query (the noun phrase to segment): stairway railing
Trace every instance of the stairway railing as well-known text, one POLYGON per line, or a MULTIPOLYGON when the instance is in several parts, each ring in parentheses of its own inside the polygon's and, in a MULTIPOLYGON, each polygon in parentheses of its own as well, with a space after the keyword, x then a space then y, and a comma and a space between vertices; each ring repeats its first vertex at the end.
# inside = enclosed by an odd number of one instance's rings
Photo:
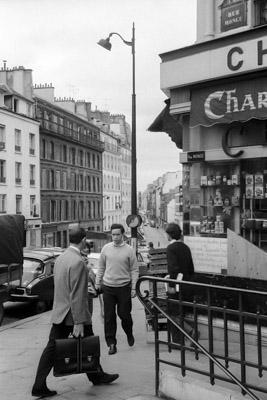
POLYGON ((152 324, 155 336, 155 389, 157 396, 159 391, 159 375, 161 363, 181 368, 182 375, 186 376, 186 370, 209 376, 211 385, 215 385, 215 379, 237 384, 243 394, 247 394, 252 400, 260 400, 251 390, 267 393, 267 386, 251 383, 247 377, 247 369, 252 368, 258 370, 258 376, 263 378, 263 371, 267 371, 267 364, 263 365, 262 330, 267 324, 267 315, 261 312, 261 304, 267 304, 267 292, 256 291, 183 281, 179 281, 152 276, 141 276, 136 285, 137 296, 144 306, 147 320, 152 324), (192 331, 198 332, 200 315, 205 316, 208 328, 208 350, 201 344, 198 339, 186 330, 185 325, 189 314, 193 320, 192 331), (246 359, 246 327, 248 322, 255 327, 256 343, 256 362, 246 359), (229 323, 233 319, 238 326, 239 336, 239 356, 233 356, 229 354, 229 323), (223 344, 224 354, 217 353, 214 349, 214 319, 221 321, 223 328, 223 344), (199 368, 190 365, 185 356, 187 351, 194 352, 197 361, 202 354, 209 358, 209 371, 204 371, 202 363, 199 368), (167 345, 170 353, 174 349, 181 349, 181 363, 160 358, 160 345, 167 345), (174 299, 166 295, 166 289, 169 283, 179 284, 179 291, 174 299), (163 317, 167 320, 167 340, 159 339, 160 323, 163 317), (173 341, 172 329, 174 326, 181 334, 181 339, 179 343, 173 341), (239 376, 230 371, 230 364, 234 365, 239 364, 240 368, 239 376), (179 323, 174 319, 173 310, 176 306, 179 323), (223 375, 216 373, 214 366, 218 367, 223 373, 223 375), (185 338, 190 341, 190 346, 186 345, 185 338), (218 297, 223 300, 218 303, 218 297))

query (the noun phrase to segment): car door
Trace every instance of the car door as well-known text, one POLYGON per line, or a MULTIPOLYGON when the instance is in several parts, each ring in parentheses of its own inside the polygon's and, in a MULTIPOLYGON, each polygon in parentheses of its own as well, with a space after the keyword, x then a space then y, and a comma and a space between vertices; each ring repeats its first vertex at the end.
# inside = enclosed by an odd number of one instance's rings
POLYGON ((33 294, 37 294, 39 296, 39 300, 45 301, 47 304, 51 305, 53 301, 54 293, 54 277, 53 272, 55 260, 55 258, 53 257, 43 261, 43 272, 42 276, 40 276, 38 281, 32 291, 33 294))

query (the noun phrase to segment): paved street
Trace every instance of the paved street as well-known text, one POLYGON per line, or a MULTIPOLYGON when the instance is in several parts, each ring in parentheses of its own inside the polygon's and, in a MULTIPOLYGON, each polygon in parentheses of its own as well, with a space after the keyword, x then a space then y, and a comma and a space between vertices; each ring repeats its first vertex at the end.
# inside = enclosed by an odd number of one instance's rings
POLYGON ((165 231, 161 228, 156 228, 148 226, 144 226, 143 229, 144 231, 144 235, 147 242, 152 241, 154 245, 154 248, 158 248, 162 247, 163 248, 167 246, 168 244, 168 240, 165 231))

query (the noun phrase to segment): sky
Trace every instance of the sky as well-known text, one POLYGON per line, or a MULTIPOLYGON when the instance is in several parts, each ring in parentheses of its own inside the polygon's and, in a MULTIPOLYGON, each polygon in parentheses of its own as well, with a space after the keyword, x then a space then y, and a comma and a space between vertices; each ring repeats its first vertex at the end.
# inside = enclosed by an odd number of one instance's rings
POLYGON ((167 171, 182 170, 179 161, 179 150, 166 133, 153 133, 146 130, 164 107, 164 100, 168 97, 160 90, 160 59, 159 54, 193 44, 196 39, 196 0, 0 0, 0 8, 1 22, 0 27, 1 47, 0 68, 4 59, 9 68, 20 65, 33 70, 33 84, 52 83, 55 88, 55 97, 71 97, 77 100, 84 100, 92 102, 92 108, 117 114, 124 114, 131 125, 132 65, 131 47, 125 45, 117 35, 111 36, 112 50, 108 52, 96 43, 102 38, 106 38, 110 32, 118 32, 126 41, 131 41, 133 21, 135 25, 136 47, 136 105, 137 173, 137 188, 142 191, 152 182, 167 171))

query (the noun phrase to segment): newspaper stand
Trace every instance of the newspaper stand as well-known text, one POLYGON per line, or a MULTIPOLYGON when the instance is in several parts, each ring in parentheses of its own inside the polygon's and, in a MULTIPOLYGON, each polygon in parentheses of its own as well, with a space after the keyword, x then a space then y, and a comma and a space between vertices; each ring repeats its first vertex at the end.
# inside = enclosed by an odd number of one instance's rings
MULTIPOLYGON (((157 249, 150 249, 149 251, 150 259, 148 271, 147 275, 158 277, 165 277, 168 273, 167 269, 166 248, 159 248, 157 249)), ((146 324, 147 338, 147 342, 153 341, 154 337, 153 319, 147 310, 145 309, 146 324), (151 333, 153 333, 153 335, 151 338, 151 333)), ((159 331, 163 331, 167 330, 167 320, 163 315, 159 314, 158 317, 158 323, 159 331)), ((160 297, 166 297, 166 286, 162 281, 157 284, 157 295, 160 297)), ((149 291, 151 298, 153 293, 153 283, 149 281, 149 291)), ((159 305, 164 309, 166 307, 166 303, 164 300, 162 304, 159 305)))

